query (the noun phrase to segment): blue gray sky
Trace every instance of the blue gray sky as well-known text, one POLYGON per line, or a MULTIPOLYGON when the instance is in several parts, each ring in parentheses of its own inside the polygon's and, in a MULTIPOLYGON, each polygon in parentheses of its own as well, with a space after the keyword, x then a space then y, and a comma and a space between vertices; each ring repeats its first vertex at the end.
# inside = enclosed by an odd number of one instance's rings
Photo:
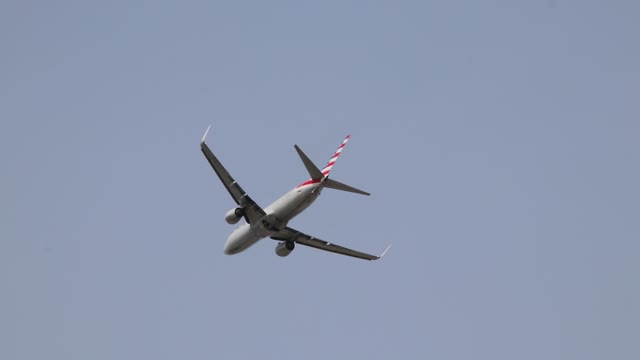
POLYGON ((4 1, 0 3, 0 344, 1 359, 330 359, 640 359, 640 190, 640 117, 640 4, 634 1, 260 1, 234 2, 202 1, 4 1), (292 145, 298 143, 319 165, 325 162, 348 132, 353 137, 333 171, 334 178, 374 193, 369 197, 326 190, 314 205, 290 224, 318 237, 375 254, 394 243, 384 260, 367 262, 301 247, 285 259, 274 255, 275 242, 266 239, 240 255, 226 257, 221 249, 232 228, 222 218, 234 204, 199 151, 198 141, 210 123, 209 144, 244 188, 264 207, 308 176, 292 145))

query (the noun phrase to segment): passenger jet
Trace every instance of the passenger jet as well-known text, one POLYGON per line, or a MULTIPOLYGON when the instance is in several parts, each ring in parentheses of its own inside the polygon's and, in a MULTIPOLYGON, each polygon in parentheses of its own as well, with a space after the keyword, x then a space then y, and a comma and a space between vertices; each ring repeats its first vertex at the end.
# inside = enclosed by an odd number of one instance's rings
POLYGON ((233 178, 213 153, 205 142, 210 126, 206 131, 200 143, 201 150, 206 158, 237 205, 226 213, 225 219, 228 224, 237 224, 243 217, 246 222, 231 233, 224 247, 224 253, 230 255, 244 251, 261 239, 268 237, 279 242, 276 246, 275 253, 282 257, 288 256, 298 244, 353 257, 368 260, 376 260, 384 256, 389 247, 379 256, 372 255, 354 250, 325 241, 296 230, 288 226, 289 221, 299 214, 314 202, 325 187, 364 195, 371 195, 366 192, 329 178, 330 171, 350 138, 348 135, 335 152, 325 167, 321 171, 296 144, 294 147, 310 175, 310 179, 300 184, 267 207, 263 209, 254 201, 249 196, 233 178))

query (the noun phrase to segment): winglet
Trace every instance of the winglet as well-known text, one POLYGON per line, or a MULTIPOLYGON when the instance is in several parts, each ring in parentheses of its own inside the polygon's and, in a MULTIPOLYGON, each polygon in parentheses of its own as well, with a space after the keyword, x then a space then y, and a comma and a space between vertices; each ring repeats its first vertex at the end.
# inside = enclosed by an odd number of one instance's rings
POLYGON ((206 130, 201 140, 201 144, 202 146, 205 142, 205 140, 210 129, 211 125, 209 125, 206 130))
POLYGON ((384 251, 378 258, 380 259, 381 258, 388 252, 391 247, 392 244, 389 244, 387 248, 384 251))

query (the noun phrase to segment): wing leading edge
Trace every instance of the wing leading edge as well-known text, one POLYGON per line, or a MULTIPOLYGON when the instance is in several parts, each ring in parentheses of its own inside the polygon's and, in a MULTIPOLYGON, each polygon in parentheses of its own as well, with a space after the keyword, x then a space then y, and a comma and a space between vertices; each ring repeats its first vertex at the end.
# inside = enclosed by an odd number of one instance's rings
POLYGON ((316 238, 289 227, 285 228, 271 235, 271 239, 282 241, 294 241, 295 243, 323 250, 344 255, 367 260, 376 260, 382 258, 390 248, 390 245, 381 255, 377 256, 357 251, 316 238))
POLYGON ((200 143, 201 150, 215 172, 233 199, 244 211, 246 221, 251 224, 260 220, 264 216, 266 215, 265 211, 254 201, 250 197, 234 179, 209 148, 205 141, 210 127, 209 125, 200 143))

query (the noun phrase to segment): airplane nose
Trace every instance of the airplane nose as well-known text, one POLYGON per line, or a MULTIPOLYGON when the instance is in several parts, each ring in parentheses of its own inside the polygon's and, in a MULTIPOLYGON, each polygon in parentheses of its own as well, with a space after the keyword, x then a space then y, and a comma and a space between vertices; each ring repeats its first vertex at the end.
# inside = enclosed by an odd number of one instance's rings
POLYGON ((230 238, 226 241, 223 252, 228 255, 232 255, 238 253, 239 251, 238 249, 239 247, 237 243, 233 237, 228 237, 230 238))
POLYGON ((227 244, 225 244, 224 250, 223 250, 226 255, 232 255, 237 253, 237 250, 236 250, 232 248, 227 244))
POLYGON ((228 255, 236 254, 242 251, 251 245, 257 238, 254 240, 251 234, 249 225, 244 225, 239 228, 233 231, 230 235, 225 244, 224 249, 224 253, 228 255))

